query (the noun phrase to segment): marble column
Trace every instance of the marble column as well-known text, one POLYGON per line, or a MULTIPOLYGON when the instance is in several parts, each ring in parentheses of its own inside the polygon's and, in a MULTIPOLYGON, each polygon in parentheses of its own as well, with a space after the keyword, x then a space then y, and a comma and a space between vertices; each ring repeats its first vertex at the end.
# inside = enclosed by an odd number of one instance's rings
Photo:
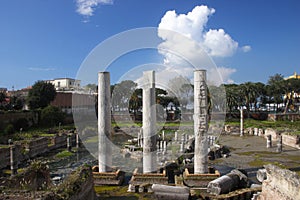
POLYGON ((12 176, 16 174, 17 174, 17 164, 16 164, 17 162, 15 156, 15 149, 14 145, 10 145, 10 162, 11 174, 12 176))
POLYGON ((110 81, 110 76, 109 72, 99 72, 98 75, 98 143, 99 141, 98 148, 98 156, 99 172, 106 172, 110 171, 110 167, 112 166, 112 157, 111 152, 112 150, 110 145, 111 131, 111 104, 110 81))
POLYGON ((155 82, 155 72, 153 71, 146 71, 143 75, 144 84, 143 89, 143 140, 144 138, 143 145, 143 173, 151 173, 156 171, 156 166, 157 168, 156 161, 157 161, 156 156, 156 111, 155 82))
POLYGON ((208 163, 207 159, 208 149, 207 137, 208 125, 208 110, 207 95, 206 74, 206 70, 195 70, 194 73, 194 127, 195 143, 194 166, 194 174, 207 173, 208 171, 208 163))
POLYGON ((244 121, 243 108, 240 108, 240 136, 243 136, 244 134, 244 124, 243 126, 244 121))

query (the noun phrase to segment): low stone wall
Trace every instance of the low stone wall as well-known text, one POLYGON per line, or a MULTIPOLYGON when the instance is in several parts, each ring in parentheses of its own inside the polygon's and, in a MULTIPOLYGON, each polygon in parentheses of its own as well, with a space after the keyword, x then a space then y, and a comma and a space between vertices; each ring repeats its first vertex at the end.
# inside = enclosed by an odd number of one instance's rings
POLYGON ((32 140, 26 141, 25 145, 25 149, 28 153, 28 156, 31 158, 33 158, 37 156, 47 152, 49 150, 48 147, 49 140, 48 139, 43 137, 44 138, 39 138, 32 140))
POLYGON ((289 170, 283 169, 280 168, 274 165, 267 165, 265 166, 267 174, 267 179, 263 181, 262 188, 262 192, 254 197, 253 200, 272 200, 276 199, 285 200, 291 200, 295 199, 296 200, 300 199, 300 178, 296 173, 289 170))
POLYGON ((7 146, 3 147, 0 147, 0 169, 4 168, 9 165, 10 165, 10 148, 7 146))
POLYGON ((290 135, 286 133, 283 133, 282 136, 282 140, 283 144, 299 149, 300 149, 300 136, 298 135, 290 135))
MULTIPOLYGON (((63 135, 51 137, 45 137, 33 139, 25 141, 20 141, 15 143, 14 146, 14 157, 16 164, 20 163, 27 159, 36 157, 37 156, 41 155, 49 151, 61 148, 66 148, 67 146, 67 136, 68 135, 64 134, 63 135)), ((0 169, 6 168, 6 167, 10 166, 10 150, 9 146, 5 145, 3 145, 0 149, 0 169)), ((72 136, 71 134, 71 139, 73 146, 76 144, 76 136, 74 133, 72 136)))
POLYGON ((273 140, 277 140, 279 135, 281 134, 277 133, 279 132, 271 128, 267 128, 266 130, 265 128, 265 134, 264 134, 266 138, 267 135, 271 135, 271 139, 273 140))
MULTIPOLYGON (((0 169, 6 168, 7 167, 11 165, 10 158, 10 148, 9 146, 5 146, 0 148, 0 169)), ((17 164, 23 161, 24 157, 23 155, 22 157, 22 152, 21 154, 23 148, 22 147, 20 144, 17 144, 13 146, 13 153, 15 161, 15 164, 17 164)))
POLYGON ((287 113, 285 114, 281 113, 278 113, 274 114, 268 114, 268 120, 273 121, 280 121, 284 120, 295 121, 299 121, 300 119, 300 115, 297 113, 287 113))

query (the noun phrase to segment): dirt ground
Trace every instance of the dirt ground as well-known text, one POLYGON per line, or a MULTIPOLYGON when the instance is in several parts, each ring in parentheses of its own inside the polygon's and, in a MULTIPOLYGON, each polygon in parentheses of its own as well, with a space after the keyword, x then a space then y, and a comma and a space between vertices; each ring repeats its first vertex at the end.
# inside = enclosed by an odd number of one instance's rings
POLYGON ((238 135, 221 135, 219 139, 221 145, 225 145, 229 147, 231 151, 230 156, 226 158, 222 158, 209 162, 214 165, 229 166, 229 167, 246 169, 249 172, 253 171, 254 174, 258 168, 262 168, 266 164, 274 164, 281 167, 290 169, 297 172, 299 175, 300 169, 300 150, 284 145, 283 146, 283 150, 280 154, 276 152, 277 145, 276 147, 277 142, 272 140, 272 148, 266 148, 266 140, 264 137, 254 136, 245 136, 241 137, 238 135))

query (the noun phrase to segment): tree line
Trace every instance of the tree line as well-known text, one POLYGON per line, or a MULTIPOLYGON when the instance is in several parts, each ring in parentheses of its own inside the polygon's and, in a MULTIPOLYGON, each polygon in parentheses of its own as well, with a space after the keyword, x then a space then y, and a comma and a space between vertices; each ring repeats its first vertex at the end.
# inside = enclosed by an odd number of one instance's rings
MULTIPOLYGON (((230 113, 237 112, 242 106, 248 113, 261 111, 272 112, 295 112, 299 111, 300 79, 286 79, 279 73, 269 77, 266 84, 259 82, 247 82, 240 84, 223 84, 219 86, 210 86, 208 92, 209 109, 213 111, 230 113)), ((43 81, 37 81, 29 91, 27 97, 19 96, 11 96, 9 101, 6 99, 8 98, 4 92, 0 92, 0 110, 21 110, 26 103, 31 110, 43 109, 50 105, 50 102, 54 100, 56 95, 56 91, 54 87, 51 83, 47 83, 43 81)), ((184 77, 179 76, 174 78, 169 81, 168 90, 156 88, 156 103, 161 105, 164 110, 171 104, 176 111, 179 107, 181 111, 193 108, 188 106, 193 104, 193 85, 184 77)), ((112 100, 112 112, 129 112, 135 115, 141 111, 142 107, 142 89, 133 81, 129 80, 125 80, 111 86, 112 100)), ((87 90, 97 91, 97 85, 93 84, 89 84, 84 88, 87 90)))

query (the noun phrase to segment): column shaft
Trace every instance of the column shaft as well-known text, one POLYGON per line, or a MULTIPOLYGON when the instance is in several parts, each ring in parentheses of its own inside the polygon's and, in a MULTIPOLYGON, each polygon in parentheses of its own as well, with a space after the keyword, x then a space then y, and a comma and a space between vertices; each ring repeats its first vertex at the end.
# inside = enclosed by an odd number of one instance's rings
POLYGON ((146 71, 148 72, 144 72, 143 76, 144 80, 143 95, 143 140, 144 138, 143 145, 143 173, 150 173, 156 171, 156 164, 157 160, 156 155, 156 109, 155 86, 155 72, 153 71, 146 71))
POLYGON ((112 164, 111 148, 110 144, 111 132, 111 105, 110 82, 110 76, 109 72, 99 72, 98 75, 98 142, 99 140, 98 149, 99 172, 108 172, 112 164))
POLYGON ((208 112, 207 95, 206 74, 206 70, 195 70, 194 73, 194 128, 195 142, 194 165, 194 174, 207 173, 208 171, 207 161, 208 147, 207 137, 208 123, 208 112))

